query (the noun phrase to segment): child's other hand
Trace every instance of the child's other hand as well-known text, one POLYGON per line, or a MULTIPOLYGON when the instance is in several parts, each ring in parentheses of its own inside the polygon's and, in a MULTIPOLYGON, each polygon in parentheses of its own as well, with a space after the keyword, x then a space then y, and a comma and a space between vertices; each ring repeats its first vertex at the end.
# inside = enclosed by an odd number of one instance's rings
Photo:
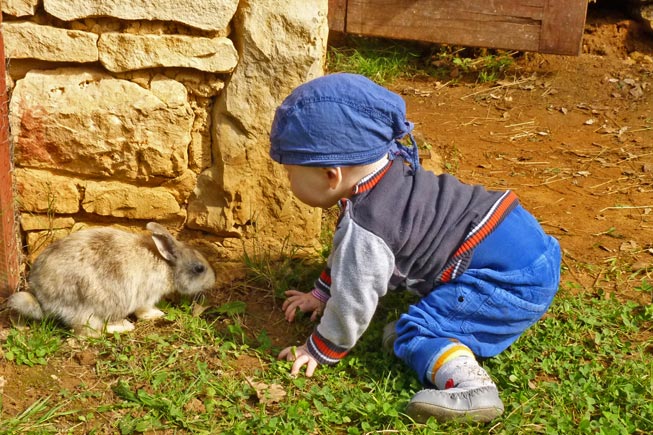
POLYGON ((282 306, 282 309, 285 313, 285 317, 288 322, 292 322, 294 320, 297 308, 306 313, 312 312, 311 321, 316 321, 323 311, 324 311, 325 303, 321 301, 311 294, 311 292, 305 293, 295 290, 289 290, 284 293, 287 297, 282 306))
POLYGON ((290 373, 292 376, 296 376, 304 365, 306 365, 306 376, 311 378, 319 363, 307 352, 306 344, 298 347, 294 346, 288 347, 282 350, 278 356, 278 359, 284 359, 288 361, 294 361, 290 373))

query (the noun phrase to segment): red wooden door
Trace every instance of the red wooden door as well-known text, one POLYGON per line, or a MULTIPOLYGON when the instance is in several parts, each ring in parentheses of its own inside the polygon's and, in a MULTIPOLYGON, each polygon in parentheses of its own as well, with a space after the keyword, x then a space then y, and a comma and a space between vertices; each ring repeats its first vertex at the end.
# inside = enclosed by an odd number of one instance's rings
POLYGON ((369 36, 422 41, 458 45, 527 51, 566 55, 579 55, 587 8, 587 0, 368 0, 329 0, 329 24, 332 31, 369 36))

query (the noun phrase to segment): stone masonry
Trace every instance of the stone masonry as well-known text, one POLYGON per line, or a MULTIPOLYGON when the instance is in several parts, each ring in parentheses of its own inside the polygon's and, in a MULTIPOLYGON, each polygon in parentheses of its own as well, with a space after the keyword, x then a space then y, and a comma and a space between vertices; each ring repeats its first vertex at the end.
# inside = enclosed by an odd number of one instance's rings
POLYGON ((327 35, 327 0, 291 1, 267 0, 2 0, 3 32, 11 97, 9 111, 17 200, 28 261, 51 241, 83 226, 112 225, 140 231, 152 219, 189 238, 200 240, 216 252, 214 259, 228 261, 241 257, 243 246, 256 243, 271 247, 286 240, 303 245, 313 244, 320 227, 320 213, 301 205, 291 196, 284 173, 267 157, 269 130, 276 107, 296 85, 323 74, 327 35))

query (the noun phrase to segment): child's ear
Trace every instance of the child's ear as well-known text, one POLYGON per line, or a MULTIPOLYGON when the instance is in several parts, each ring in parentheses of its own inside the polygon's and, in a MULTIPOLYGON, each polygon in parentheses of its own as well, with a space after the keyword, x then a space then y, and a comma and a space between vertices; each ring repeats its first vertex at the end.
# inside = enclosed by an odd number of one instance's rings
POLYGON ((343 178, 342 170, 338 167, 333 167, 331 168, 325 168, 325 170, 330 188, 335 189, 339 185, 343 178))

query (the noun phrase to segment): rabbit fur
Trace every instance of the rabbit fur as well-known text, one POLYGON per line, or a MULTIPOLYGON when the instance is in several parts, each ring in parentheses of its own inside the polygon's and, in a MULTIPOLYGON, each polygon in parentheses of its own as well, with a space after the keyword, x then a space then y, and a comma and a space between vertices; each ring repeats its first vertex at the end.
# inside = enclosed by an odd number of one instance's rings
POLYGON ((31 269, 28 280, 28 290, 15 293, 8 298, 9 307, 30 318, 40 319, 48 315, 55 316, 82 335, 97 335, 104 330, 109 333, 133 330, 134 326, 126 317, 133 313, 139 319, 151 319, 160 317, 165 314, 154 306, 164 295, 175 292, 190 295, 210 289, 215 283, 215 273, 208 261, 197 251, 185 244, 176 240, 164 227, 154 222, 149 222, 146 227, 152 234, 135 234, 112 228, 94 228, 75 232, 51 244, 38 256, 31 269))

